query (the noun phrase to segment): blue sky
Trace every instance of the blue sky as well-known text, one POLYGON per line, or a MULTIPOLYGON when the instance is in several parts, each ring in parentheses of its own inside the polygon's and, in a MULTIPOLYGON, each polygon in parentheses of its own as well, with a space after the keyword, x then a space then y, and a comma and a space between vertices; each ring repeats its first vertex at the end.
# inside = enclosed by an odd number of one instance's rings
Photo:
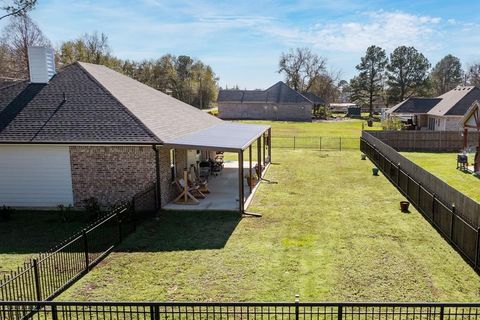
POLYGON ((372 44, 380 45, 390 53, 397 45, 412 45, 424 53, 433 65, 444 55, 450 53, 460 57, 465 67, 480 60, 480 1, 352 1, 348 0, 326 1, 260 1, 210 1, 180 0, 174 1, 152 0, 122 1, 104 0, 90 1, 38 0, 38 5, 31 15, 56 46, 62 41, 75 38, 86 32, 98 31, 107 33, 113 53, 123 59, 156 58, 166 53, 190 55, 210 64, 220 79, 221 86, 238 84, 242 88, 264 88, 283 78, 276 72, 279 55, 292 47, 309 47, 315 52, 327 58, 329 67, 342 72, 342 78, 349 80, 355 73, 355 66, 367 47, 372 44))

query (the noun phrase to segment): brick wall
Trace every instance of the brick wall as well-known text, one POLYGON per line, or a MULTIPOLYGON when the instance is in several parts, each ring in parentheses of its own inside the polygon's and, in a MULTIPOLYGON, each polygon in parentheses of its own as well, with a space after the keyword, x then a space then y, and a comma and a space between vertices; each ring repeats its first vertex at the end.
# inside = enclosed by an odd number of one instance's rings
POLYGON ((307 103, 289 104, 254 103, 244 103, 218 102, 219 117, 222 119, 245 119, 268 120, 293 121, 312 121, 312 105, 307 103))
MULTIPOLYGON (((70 146, 70 153, 72 177, 72 182, 74 197, 74 205, 78 207, 82 205, 82 200, 92 197, 97 198, 102 205, 112 205, 124 202, 130 200, 134 195, 147 189, 152 186, 156 179, 155 154, 151 146, 70 146)), ((170 162, 164 159, 169 168, 170 162)))

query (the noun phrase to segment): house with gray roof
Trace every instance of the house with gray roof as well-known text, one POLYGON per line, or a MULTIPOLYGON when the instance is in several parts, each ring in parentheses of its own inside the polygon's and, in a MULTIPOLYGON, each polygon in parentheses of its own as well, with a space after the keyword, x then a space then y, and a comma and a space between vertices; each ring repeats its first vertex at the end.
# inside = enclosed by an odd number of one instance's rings
POLYGON ((220 90, 217 101, 218 103, 219 117, 222 119, 233 119, 237 120, 241 119, 260 120, 299 121, 312 121, 312 110, 315 104, 324 104, 325 102, 322 98, 310 93, 302 94, 289 87, 284 82, 280 81, 265 90, 220 90))
POLYGON ((463 129, 460 122, 473 102, 480 99, 480 88, 473 86, 459 86, 439 96, 432 98, 427 98, 411 97, 390 108, 385 112, 390 116, 394 116, 406 121, 411 118, 417 129, 425 129, 439 131, 457 131, 463 129))
POLYGON ((445 131, 453 131, 464 130, 461 121, 475 100, 480 100, 480 88, 473 86, 459 86, 449 91, 438 97, 441 99, 428 113, 428 130, 445 131))
MULTIPOLYGON (((175 195, 174 178, 200 159, 194 155, 201 154, 208 158, 210 153, 216 151, 235 152, 242 160, 244 151, 255 141, 269 141, 270 126, 236 124, 224 121, 104 66, 79 62, 65 66, 58 72, 54 69, 53 54, 40 48, 30 52, 30 79, 13 83, 0 88, 0 186, 0 204, 15 207, 53 208, 59 205, 81 207, 84 200, 94 197, 103 205, 109 206, 130 200, 134 195, 154 187, 157 207, 164 207, 175 195)), ((238 209, 243 210, 243 183, 236 182, 240 193, 236 195, 238 209)), ((267 148, 263 148, 264 166, 271 156, 265 154, 267 148)), ((239 164, 239 177, 243 177, 243 160, 239 164)))

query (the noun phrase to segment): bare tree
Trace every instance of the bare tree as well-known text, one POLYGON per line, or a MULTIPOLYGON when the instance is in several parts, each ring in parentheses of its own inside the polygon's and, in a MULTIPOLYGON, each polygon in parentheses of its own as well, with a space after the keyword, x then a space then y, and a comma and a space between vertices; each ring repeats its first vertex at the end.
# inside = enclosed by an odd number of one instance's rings
POLYGON ((308 92, 318 77, 325 74, 326 68, 326 58, 320 56, 311 52, 311 50, 307 48, 296 48, 295 50, 291 49, 286 53, 282 53, 279 63, 278 73, 284 73, 288 85, 297 91, 302 92, 308 92))
POLYGON ((29 10, 33 9, 37 2, 37 0, 15 0, 11 1, 3 0, 5 1, 0 1, 1 6, 0 9, 1 10, 5 11, 6 13, 0 16, 0 20, 1 20, 10 16, 21 16, 26 14, 29 10))
POLYGON ((51 46, 50 42, 44 35, 37 24, 26 15, 12 17, 11 21, 4 29, 2 33, 2 45, 11 57, 12 63, 10 67, 10 71, 14 77, 21 78, 28 78, 28 46, 51 46))
POLYGON ((469 84, 475 86, 480 86, 480 63, 475 63, 469 67, 467 74, 467 79, 469 84))

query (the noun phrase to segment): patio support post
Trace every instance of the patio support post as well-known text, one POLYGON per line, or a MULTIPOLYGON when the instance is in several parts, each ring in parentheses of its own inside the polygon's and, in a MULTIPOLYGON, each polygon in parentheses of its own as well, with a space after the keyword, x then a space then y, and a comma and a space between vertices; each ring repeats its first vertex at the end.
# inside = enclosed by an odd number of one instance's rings
POLYGON ((160 175, 160 166, 159 151, 157 147, 158 146, 152 145, 155 156, 155 176, 156 180, 155 187, 155 205, 156 209, 161 209, 162 205, 161 200, 161 187, 160 180, 161 182, 160 175))
POLYGON ((263 168, 261 160, 262 158, 262 150, 261 152, 262 144, 262 140, 260 136, 257 140, 257 156, 258 174, 260 180, 262 176, 262 174, 263 168))
POLYGON ((252 161, 252 147, 250 144, 249 149, 249 173, 250 181, 246 181, 249 182, 249 186, 250 194, 252 193, 252 161))
POLYGON ((243 172, 243 150, 238 151, 238 156, 239 184, 239 210, 242 215, 244 212, 244 191, 243 172))
POLYGON ((265 168, 266 164, 266 150, 267 144, 266 139, 267 139, 265 131, 262 135, 263 139, 263 149, 262 147, 263 155, 263 165, 265 168))
POLYGON ((272 139, 271 132, 271 128, 269 128, 268 131, 268 153, 269 163, 272 163, 271 149, 272 139))

